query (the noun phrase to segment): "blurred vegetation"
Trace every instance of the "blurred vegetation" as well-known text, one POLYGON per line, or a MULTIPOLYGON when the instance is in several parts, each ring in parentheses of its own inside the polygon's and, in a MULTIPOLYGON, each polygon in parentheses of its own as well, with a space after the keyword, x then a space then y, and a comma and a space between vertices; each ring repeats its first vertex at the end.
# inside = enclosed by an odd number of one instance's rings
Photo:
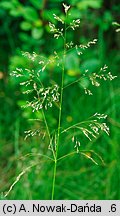
MULTIPOLYGON (((93 97, 81 94, 80 85, 73 86, 72 91, 66 89, 63 102, 65 100, 62 124, 64 128, 65 126, 80 120, 86 119, 96 112, 104 113, 108 114, 108 124, 110 127, 110 136, 101 136, 94 142, 88 142, 84 144, 83 149, 92 149, 102 156, 106 164, 103 168, 101 164, 97 166, 90 161, 84 158, 76 156, 66 159, 59 164, 57 171, 57 176, 55 194, 55 199, 120 199, 120 157, 119 159, 120 151, 119 145, 120 133, 120 77, 119 73, 120 63, 120 59, 118 51, 120 47, 119 40, 119 32, 116 32, 116 26, 112 25, 113 22, 119 22, 120 3, 116 0, 107 1, 103 0, 69 0, 64 3, 72 5, 71 14, 73 19, 81 18, 81 28, 69 34, 67 38, 77 43, 81 43, 85 44, 94 38, 98 38, 98 44, 87 50, 81 59, 73 52, 67 55, 65 82, 67 84, 77 78, 82 71, 87 68, 92 71, 97 71, 97 69, 107 63, 113 75, 117 75, 119 77, 110 83, 103 83, 102 87, 96 90, 93 97)), ((8 199, 51 199, 51 191, 53 168, 50 162, 43 161, 38 157, 21 157, 26 154, 31 153, 47 152, 47 140, 42 140, 38 137, 30 138, 24 141, 24 131, 30 128, 36 128, 41 123, 38 121, 33 121, 34 118, 42 118, 40 113, 32 113, 30 109, 20 109, 26 98, 21 92, 23 87, 18 85, 18 81, 10 77, 10 72, 17 67, 28 67, 28 60, 21 55, 21 51, 35 52, 48 58, 51 58, 54 50, 60 51, 63 43, 59 40, 54 40, 48 26, 49 21, 54 22, 53 17, 53 12, 62 17, 62 0, 13 0, 9 1, 5 0, 0 0, 0 22, 1 26, 0 31, 0 105, 0 155, 1 163, 0 170, 1 174, 0 183, 0 189, 1 193, 7 191, 19 173, 35 163, 38 163, 23 175, 11 192, 8 199)), ((47 86, 48 82, 52 82, 52 79, 59 80, 59 74, 55 71, 54 66, 44 73, 43 78, 47 86)), ((55 127, 57 121, 56 117, 56 113, 51 110, 46 114, 51 128, 55 127)), ((62 142, 61 152, 67 153, 72 147, 65 137, 62 142)), ((34 66, 37 70, 38 65, 30 65, 30 68, 34 66)))

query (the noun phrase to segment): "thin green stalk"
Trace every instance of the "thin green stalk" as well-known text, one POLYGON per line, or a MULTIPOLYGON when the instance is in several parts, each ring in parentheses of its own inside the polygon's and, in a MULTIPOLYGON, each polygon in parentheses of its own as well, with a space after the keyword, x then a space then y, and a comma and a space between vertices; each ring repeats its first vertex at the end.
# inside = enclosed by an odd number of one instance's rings
POLYGON ((53 175, 53 179, 52 192, 52 201, 54 199, 54 195, 55 187, 56 173, 57 165, 57 161, 55 159, 54 168, 53 175))
POLYGON ((51 137, 49 145, 51 149, 53 154, 54 160, 55 162, 56 158, 55 151, 52 144, 53 138, 54 137, 51 137))
POLYGON ((59 162, 61 160, 72 155, 77 154, 77 152, 75 151, 71 153, 69 153, 59 158, 58 159, 59 162))
MULTIPOLYGON (((48 125, 45 114, 44 109, 42 109, 42 113, 44 120, 47 131, 49 139, 49 143, 50 141, 50 133, 48 125)), ((43 84, 40 78, 39 79, 40 83, 43 88, 44 88, 43 84)), ((36 90, 38 98, 39 100, 39 94, 37 90, 36 90)))
MULTIPOLYGON (((64 133, 71 129, 76 127, 82 124, 91 123, 94 121, 92 120, 88 121, 85 121, 79 122, 67 128, 60 132, 63 133, 64 133)), ((97 122, 94 123, 97 124, 97 122)))
POLYGON ((27 157, 31 157, 31 156, 35 157, 38 156, 43 157, 50 160, 54 161, 54 159, 46 155, 38 153, 39 154, 33 153, 29 153, 25 155, 18 158, 17 160, 21 160, 26 158, 27 157))
MULTIPOLYGON (((56 178, 57 162, 58 154, 59 146, 60 136, 61 120, 62 111, 63 95, 64 79, 65 68, 65 64, 66 50, 66 23, 65 21, 65 26, 64 41, 64 46, 63 61, 62 76, 61 85, 60 104, 59 114, 58 127, 58 134, 57 138, 56 151, 56 155, 53 174, 53 178, 52 193, 52 201, 54 198, 55 186, 56 178)), ((67 18, 67 13, 66 16, 67 18)))
POLYGON ((80 81, 81 78, 78 79, 69 84, 64 87, 64 89, 80 81))
POLYGON ((50 133, 49 129, 45 115, 44 110, 42 108, 42 113, 44 120, 47 131, 49 138, 49 142, 50 140, 50 133))

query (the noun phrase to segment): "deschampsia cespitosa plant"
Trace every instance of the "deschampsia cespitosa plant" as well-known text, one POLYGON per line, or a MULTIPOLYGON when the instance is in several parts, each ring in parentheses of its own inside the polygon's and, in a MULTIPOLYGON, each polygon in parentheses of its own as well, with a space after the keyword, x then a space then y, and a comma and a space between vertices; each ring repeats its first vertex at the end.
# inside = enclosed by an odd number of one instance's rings
MULTIPOLYGON (((63 128, 61 119, 62 121, 63 99, 63 95, 65 90, 70 87, 70 90, 74 84, 79 84, 82 88, 84 93, 92 96, 93 94, 92 90, 87 88, 82 81, 84 78, 89 81, 90 85, 97 88, 101 86, 101 81, 105 81, 112 80, 116 78, 116 76, 113 76, 109 70, 107 65, 102 66, 97 73, 91 73, 88 68, 81 75, 80 73, 80 78, 66 85, 64 81, 66 73, 65 67, 66 61, 66 57, 69 52, 75 50, 78 56, 83 55, 85 50, 96 44, 97 38, 92 40, 86 44, 76 44, 72 41, 67 41, 67 35, 68 31, 73 31, 80 27, 81 20, 79 19, 73 20, 68 23, 68 18, 70 15, 70 7, 63 3, 64 12, 64 16, 60 17, 55 14, 53 16, 57 24, 49 23, 50 32, 53 33, 55 39, 59 40, 60 37, 63 41, 63 48, 62 52, 54 51, 51 58, 47 58, 36 53, 23 52, 22 54, 26 57, 32 62, 38 61, 37 62, 39 66, 39 70, 24 68, 17 68, 13 71, 11 75, 19 79, 20 83, 24 89, 23 93, 27 95, 28 99, 23 107, 24 108, 31 108, 33 112, 42 112, 45 127, 44 132, 41 132, 41 128, 32 130, 25 131, 25 139, 31 136, 38 135, 44 142, 44 138, 46 135, 48 142, 48 155, 39 154, 42 157, 44 157, 48 160, 52 160, 54 165, 53 180, 51 198, 54 199, 57 165, 62 159, 68 157, 72 155, 77 154, 84 156, 89 159, 98 166, 98 162, 90 155, 95 155, 104 163, 101 157, 97 153, 92 150, 81 150, 83 136, 90 141, 97 138, 101 132, 105 132, 108 136, 110 132, 109 128, 106 123, 107 114, 101 114, 97 112, 87 119, 88 120, 78 122, 66 128, 63 128), (54 64, 56 68, 58 68, 61 74, 60 84, 54 81, 45 86, 43 80, 42 82, 41 76, 51 64, 54 64), (52 109, 54 105, 58 110, 57 128, 53 131, 50 130, 49 125, 46 118, 46 114, 47 110, 52 109), (68 134, 71 141, 71 145, 73 146, 73 151, 69 152, 65 155, 59 156, 59 150, 61 143, 61 136, 68 134)), ((30 165, 26 170, 22 171, 8 191, 5 195, 6 198, 10 192, 23 174, 32 167, 30 165)))

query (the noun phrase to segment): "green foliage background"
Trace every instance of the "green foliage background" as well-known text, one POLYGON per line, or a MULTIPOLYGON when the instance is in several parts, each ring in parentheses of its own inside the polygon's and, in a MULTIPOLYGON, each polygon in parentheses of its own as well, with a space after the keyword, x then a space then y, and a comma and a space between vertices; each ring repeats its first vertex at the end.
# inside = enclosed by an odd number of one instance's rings
MULTIPOLYGON (((96 112, 108 114, 107 122, 110 128, 110 137, 101 134, 95 142, 85 142, 81 149, 92 149, 102 156, 106 166, 101 165, 97 166, 87 159, 77 156, 65 159, 58 165, 55 192, 55 199, 120 199, 120 149, 119 145, 120 135, 120 84, 119 65, 120 60, 118 51, 120 47, 119 42, 119 33, 114 32, 116 28, 112 25, 113 21, 119 21, 119 14, 120 6, 117 0, 112 0, 108 1, 102 0, 69 0, 64 2, 71 5, 71 15, 73 19, 81 18, 81 27, 68 35, 68 39, 77 43, 81 43, 85 44, 94 38, 98 38, 98 44, 87 50, 81 60, 74 52, 67 55, 66 68, 65 84, 78 78, 81 72, 87 68, 92 71, 96 71, 100 67, 107 63, 113 75, 119 76, 113 82, 105 83, 94 92, 94 96, 86 96, 82 94, 82 90, 79 85, 74 86, 66 91, 64 95, 64 104, 62 124, 65 127, 78 121, 86 119, 96 112)), ((0 22, 1 26, 0 31, 0 159, 1 163, 0 170, 1 175, 0 182, 1 200, 2 198, 2 193, 8 190, 10 186, 21 171, 33 164, 34 162, 39 163, 24 174, 8 196, 8 199, 51 199, 51 189, 53 173, 53 164, 38 157, 28 157, 20 158, 27 153, 37 153, 42 152, 47 155, 47 140, 42 140, 38 137, 31 138, 26 141, 24 139, 24 131, 30 128, 36 128, 40 123, 27 119, 42 118, 40 113, 33 114, 30 109, 21 110, 21 106, 26 98, 22 93, 22 87, 20 87, 17 80, 10 77, 10 72, 17 67, 28 67, 28 61, 21 55, 21 51, 35 52, 45 56, 51 58, 54 50, 60 51, 62 48, 62 44, 61 40, 54 40, 48 26, 49 21, 54 22, 53 17, 53 13, 62 16, 63 9, 62 6, 63 1, 59 0, 13 0, 9 1, 5 0, 0 0, 0 22)), ((59 73, 55 70, 54 65, 42 75, 47 87, 53 80, 59 80, 59 73)), ((50 110, 46 114, 51 130, 57 125, 57 113, 50 110)), ((72 150, 73 147, 66 137, 62 140, 60 152, 62 154, 72 150)))

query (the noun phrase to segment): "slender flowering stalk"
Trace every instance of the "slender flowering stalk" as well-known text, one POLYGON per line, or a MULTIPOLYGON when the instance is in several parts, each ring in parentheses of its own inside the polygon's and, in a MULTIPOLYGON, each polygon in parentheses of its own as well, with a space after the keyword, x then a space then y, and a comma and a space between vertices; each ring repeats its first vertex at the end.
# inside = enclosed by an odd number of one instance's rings
MULTIPOLYGON (((58 154, 59 147, 60 135, 61 120, 62 110, 63 95, 64 79, 65 69, 65 65, 66 49, 66 23, 65 21, 64 36, 64 45, 63 58, 63 62, 62 73, 61 84, 60 105, 59 113, 58 128, 58 135, 57 139, 56 152, 56 158, 54 166, 53 182, 52 191, 52 201, 54 198, 55 185, 56 175, 57 164, 58 154)), ((67 17, 67 12, 69 8, 70 7, 68 7, 63 4, 63 6, 65 7, 66 19, 67 17)))

